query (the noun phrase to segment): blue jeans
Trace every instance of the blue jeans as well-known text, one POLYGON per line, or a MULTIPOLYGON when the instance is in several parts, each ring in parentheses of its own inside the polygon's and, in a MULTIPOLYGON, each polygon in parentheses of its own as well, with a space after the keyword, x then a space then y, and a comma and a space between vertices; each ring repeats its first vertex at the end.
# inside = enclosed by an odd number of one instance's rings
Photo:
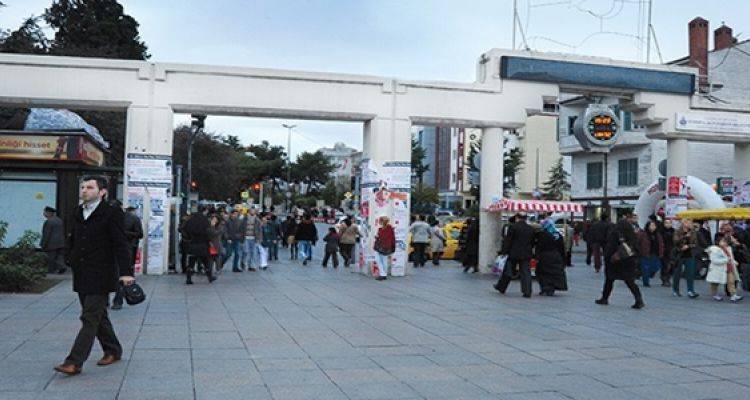
POLYGON ((651 256, 647 257, 641 257, 641 263, 642 279, 644 286, 649 286, 651 276, 657 272, 661 269, 661 262, 659 258, 655 256, 651 256))
POLYGON ((257 247, 257 243, 254 237, 246 237, 245 242, 245 254, 246 265, 248 268, 252 268, 258 265, 258 256, 259 256, 257 247))
POLYGON ((242 247, 242 242, 235 240, 227 243, 226 253, 223 259, 224 263, 229 260, 230 257, 234 256, 233 261, 233 269, 235 270, 239 268, 239 263, 243 256, 242 247))
POLYGON ((304 240, 300 240, 299 243, 299 253, 300 257, 304 260, 311 260, 312 258, 312 245, 311 241, 304 240))
POLYGON ((691 257, 689 258, 682 258, 678 259, 673 272, 673 278, 672 287, 674 292, 679 292, 680 280, 684 267, 685 278, 687 282, 687 288, 688 292, 694 292, 694 281, 696 273, 696 262, 695 258, 691 257))

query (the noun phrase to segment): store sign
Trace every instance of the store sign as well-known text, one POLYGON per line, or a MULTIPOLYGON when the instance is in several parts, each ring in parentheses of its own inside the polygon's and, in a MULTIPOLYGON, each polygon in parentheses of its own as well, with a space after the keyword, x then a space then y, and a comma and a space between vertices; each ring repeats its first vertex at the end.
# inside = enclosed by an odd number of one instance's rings
POLYGON ((49 161, 82 162, 89 165, 100 166, 104 164, 104 152, 83 136, 61 135, 15 135, 0 135, 0 159, 49 161))
POLYGON ((719 116, 702 113, 677 113, 675 119, 675 128, 679 131, 696 131, 726 133, 743 133, 750 134, 750 117, 738 115, 723 115, 719 116))
POLYGON ((718 177, 716 183, 716 187, 717 193, 721 196, 729 196, 733 194, 734 190, 734 179, 731 177, 718 177))

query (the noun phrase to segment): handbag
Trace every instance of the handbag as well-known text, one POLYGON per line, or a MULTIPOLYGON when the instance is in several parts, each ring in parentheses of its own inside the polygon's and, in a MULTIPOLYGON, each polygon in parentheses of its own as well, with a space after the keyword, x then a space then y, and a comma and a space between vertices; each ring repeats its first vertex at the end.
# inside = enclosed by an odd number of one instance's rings
POLYGON ((217 256, 219 253, 218 249, 211 243, 209 243, 209 255, 212 256, 217 256))
POLYGON ((619 262, 624 261, 631 258, 635 256, 635 253, 629 244, 627 243, 621 234, 619 238, 620 243, 611 258, 611 262, 619 262))
POLYGON ((507 261, 508 257, 507 255, 499 255, 495 260, 492 267, 492 273, 499 276, 502 275, 504 269, 507 261))
POLYGON ((142 303, 146 298, 145 292, 143 290, 137 283, 134 282, 131 284, 123 287, 123 294, 126 301, 129 305, 136 305, 142 303))

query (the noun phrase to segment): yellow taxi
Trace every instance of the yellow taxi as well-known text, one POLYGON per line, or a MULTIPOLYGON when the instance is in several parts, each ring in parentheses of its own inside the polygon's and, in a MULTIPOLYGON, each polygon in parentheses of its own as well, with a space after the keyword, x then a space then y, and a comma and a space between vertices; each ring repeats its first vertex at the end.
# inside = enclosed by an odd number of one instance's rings
MULTIPOLYGON (((446 240, 443 253, 442 254, 441 259, 455 259, 460 256, 459 241, 462 229, 466 227, 466 222, 462 220, 449 222, 443 225, 443 233, 446 240)), ((414 249, 411 245, 411 234, 408 234, 407 241, 409 244, 409 259, 414 249)), ((431 258, 431 251, 428 246, 427 253, 427 259, 431 258)))

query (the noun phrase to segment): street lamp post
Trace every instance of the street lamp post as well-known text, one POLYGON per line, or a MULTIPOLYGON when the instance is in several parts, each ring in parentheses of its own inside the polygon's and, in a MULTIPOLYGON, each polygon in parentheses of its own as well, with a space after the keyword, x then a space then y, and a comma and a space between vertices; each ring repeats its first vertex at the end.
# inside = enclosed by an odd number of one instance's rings
POLYGON ((285 196, 286 200, 286 207, 288 213, 290 209, 291 183, 291 137, 292 129, 296 127, 296 125, 282 124, 283 127, 288 129, 287 157, 287 192, 285 196))
POLYGON ((192 117, 191 126, 188 138, 187 170, 187 185, 184 185, 187 189, 188 194, 187 203, 189 206, 190 198, 190 194, 192 187, 192 150, 195 136, 204 128, 204 122, 206 118, 206 115, 200 114, 194 114, 190 116, 192 117))

